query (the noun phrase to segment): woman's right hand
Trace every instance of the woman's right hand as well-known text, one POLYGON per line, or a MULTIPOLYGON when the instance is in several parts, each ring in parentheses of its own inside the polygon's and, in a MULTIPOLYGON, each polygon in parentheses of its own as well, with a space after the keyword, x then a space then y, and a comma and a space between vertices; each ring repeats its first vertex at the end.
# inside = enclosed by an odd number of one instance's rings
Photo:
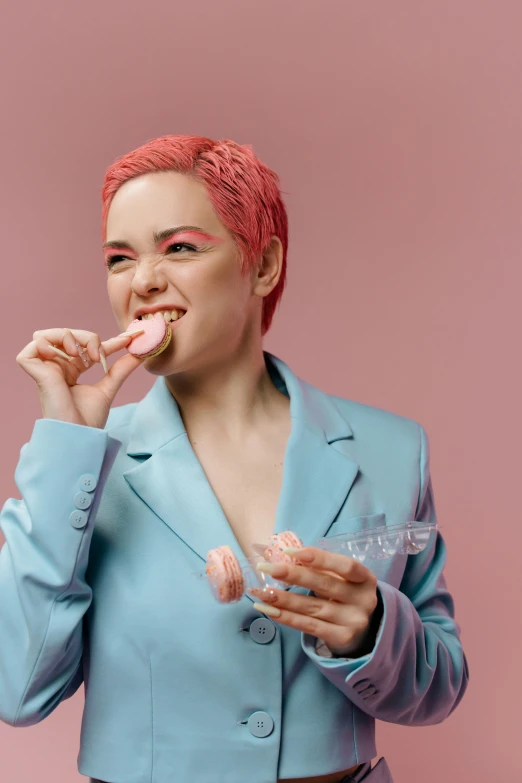
POLYGON ((100 381, 91 385, 78 383, 80 376, 96 362, 104 361, 105 357, 112 354, 128 345, 134 337, 120 335, 102 342, 96 333, 78 329, 55 328, 34 332, 32 341, 16 356, 17 363, 37 382, 43 417, 81 425, 103 429, 106 423, 113 400, 122 384, 144 360, 128 353, 118 359, 100 381), (53 345, 70 356, 69 360, 57 354, 53 349, 53 345), (100 359, 100 346, 103 352, 104 359, 100 359))

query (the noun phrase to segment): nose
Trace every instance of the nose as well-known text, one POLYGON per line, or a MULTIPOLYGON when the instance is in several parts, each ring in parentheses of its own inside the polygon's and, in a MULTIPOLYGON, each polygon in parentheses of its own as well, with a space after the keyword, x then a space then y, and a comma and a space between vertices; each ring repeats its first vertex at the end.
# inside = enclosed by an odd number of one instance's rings
POLYGON ((142 261, 136 265, 131 288, 135 294, 142 297, 155 293, 164 291, 167 287, 167 280, 162 270, 162 265, 153 261, 142 261))

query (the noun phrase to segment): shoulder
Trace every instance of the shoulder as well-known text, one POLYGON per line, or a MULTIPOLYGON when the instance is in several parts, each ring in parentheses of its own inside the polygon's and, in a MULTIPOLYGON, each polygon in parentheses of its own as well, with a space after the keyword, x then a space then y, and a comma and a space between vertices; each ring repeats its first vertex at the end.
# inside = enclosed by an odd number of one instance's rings
POLYGON ((394 412, 390 410, 376 407, 357 401, 338 396, 328 395, 331 401, 340 413, 353 427, 366 432, 377 431, 381 434, 409 438, 418 439, 422 425, 414 419, 394 412))
POLYGON ((327 403, 333 406, 338 413, 346 422, 352 431, 353 441, 361 448, 375 453, 380 452, 381 456, 390 460, 402 459, 418 461, 427 453, 429 447, 427 434, 422 424, 413 418, 402 415, 387 409, 377 407, 348 398, 323 392, 316 389, 327 403))
POLYGON ((414 419, 397 413, 336 395, 326 395, 328 401, 348 424, 352 434, 350 439, 344 442, 343 450, 351 456, 359 465, 362 471, 375 479, 384 494, 388 493, 389 502, 393 504, 398 488, 405 488, 408 496, 420 497, 427 483, 430 469, 430 451, 427 433, 421 423, 414 419))

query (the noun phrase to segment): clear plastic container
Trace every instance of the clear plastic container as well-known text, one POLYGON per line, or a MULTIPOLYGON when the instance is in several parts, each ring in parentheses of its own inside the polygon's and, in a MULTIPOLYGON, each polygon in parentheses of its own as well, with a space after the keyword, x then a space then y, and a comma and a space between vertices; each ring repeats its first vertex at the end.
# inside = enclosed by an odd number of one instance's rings
POLYGON ((423 551, 428 544, 431 535, 441 527, 437 524, 430 524, 417 521, 411 521, 401 524, 377 527, 351 533, 347 533, 319 539, 315 546, 330 552, 344 554, 363 562, 368 559, 383 560, 398 554, 414 555, 423 551))
MULTIPOLYGON (((431 524, 415 521, 410 521, 399 525, 383 526, 319 539, 314 546, 329 552, 343 554, 363 562, 367 560, 384 560, 397 554, 414 555, 424 550, 428 544, 431 535, 441 527, 437 524, 431 524)), ((265 589, 274 588, 286 590, 291 587, 287 583, 274 579, 271 575, 256 570, 257 563, 266 561, 264 554, 268 544, 256 544, 252 547, 257 554, 249 558, 238 559, 244 582, 244 589, 242 594, 232 600, 225 600, 222 589, 212 581, 206 571, 194 573, 195 576, 208 582, 214 596, 219 603, 234 603, 240 600, 249 588, 258 587, 265 589)))
POLYGON ((268 589, 272 587, 279 589, 289 589, 289 585, 276 579, 270 575, 256 570, 257 563, 266 561, 262 555, 255 555, 254 557, 238 559, 238 561, 244 581, 244 589, 242 594, 234 600, 230 601, 223 600, 223 596, 219 585, 210 579, 206 571, 194 573, 194 576, 208 582, 210 588, 216 600, 221 603, 234 603, 240 600, 245 594, 248 589, 255 588, 268 589))

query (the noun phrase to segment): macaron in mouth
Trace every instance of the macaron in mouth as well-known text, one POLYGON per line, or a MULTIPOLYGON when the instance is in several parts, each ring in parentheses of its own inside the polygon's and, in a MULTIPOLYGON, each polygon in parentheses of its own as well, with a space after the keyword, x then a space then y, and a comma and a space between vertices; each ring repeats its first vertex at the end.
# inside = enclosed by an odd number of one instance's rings
POLYGON ((155 314, 147 313, 135 319, 127 326, 126 331, 131 332, 139 330, 144 332, 133 339, 127 348, 128 352, 138 357, 145 358, 151 358, 158 355, 164 351, 171 341, 172 334, 173 330, 181 319, 179 316, 171 321, 172 315, 178 315, 178 311, 166 311, 168 312, 157 311, 155 314))

